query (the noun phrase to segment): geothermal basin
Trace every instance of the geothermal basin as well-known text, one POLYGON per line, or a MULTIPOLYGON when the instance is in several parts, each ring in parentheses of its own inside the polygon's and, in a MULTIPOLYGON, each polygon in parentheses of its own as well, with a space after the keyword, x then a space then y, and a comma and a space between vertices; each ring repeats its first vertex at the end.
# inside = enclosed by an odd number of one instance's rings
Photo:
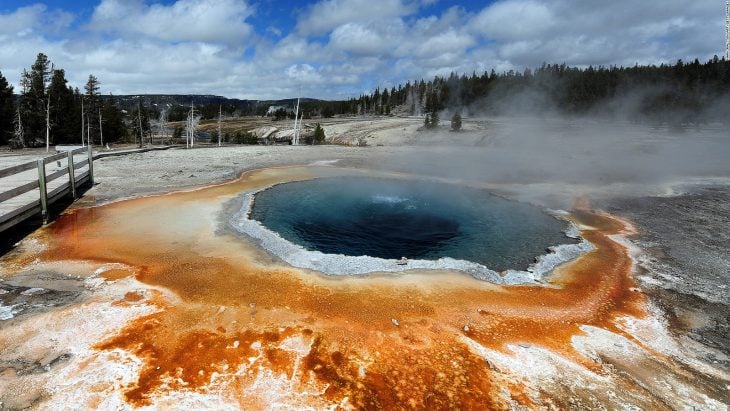
POLYGON ((20 365, 4 369, 0 389, 5 403, 36 395, 36 405, 51 409, 71 403, 90 408, 178 407, 215 408, 346 408, 489 409, 636 405, 661 410, 672 401, 722 408, 722 384, 716 374, 692 374, 676 358, 676 348, 634 281, 630 224, 580 203, 558 219, 533 206, 496 197, 478 188, 415 179, 409 176, 323 166, 269 168, 252 171, 229 183, 72 210, 34 234, 1 262, 5 279, 64 275, 82 295, 73 303, 22 318, 22 306, 0 331, 4 359, 19 358, 53 372, 29 372, 20 365), (418 232, 419 240, 395 252, 392 246, 409 232, 418 232), (408 265, 396 264, 401 256, 409 256, 408 265), (548 247, 553 252, 533 263, 548 247), (295 200, 302 207, 287 208, 295 200))

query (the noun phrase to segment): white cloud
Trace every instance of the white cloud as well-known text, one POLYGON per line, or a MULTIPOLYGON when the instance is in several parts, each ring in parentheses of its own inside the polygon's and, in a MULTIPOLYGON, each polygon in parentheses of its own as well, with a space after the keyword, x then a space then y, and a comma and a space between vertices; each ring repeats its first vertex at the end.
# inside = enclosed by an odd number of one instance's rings
POLYGON ((323 35, 342 25, 350 23, 365 23, 409 15, 417 11, 419 4, 398 0, 323 0, 311 6, 300 18, 297 27, 302 34, 323 35))
POLYGON ((62 30, 67 28, 73 21, 73 16, 69 13, 58 10, 49 11, 46 5, 40 4, 36 4, 19 8, 14 11, 7 14, 0 14, 0 36, 25 36, 40 33, 57 33, 62 30))
POLYGON ((174 42, 193 41, 233 44, 238 43, 252 33, 252 27, 244 21, 252 14, 252 9, 244 0, 178 0, 171 5, 155 4, 148 5, 141 0, 103 0, 95 9, 89 25, 91 29, 103 32, 113 32, 123 36, 129 35, 150 37, 156 39, 174 42))
POLYGON ((41 19, 43 13, 46 9, 45 5, 38 4, 36 5, 20 8, 15 11, 4 15, 0 13, 0 35, 23 35, 28 33, 34 27, 36 27, 41 19))
POLYGON ((388 57, 393 48, 393 44, 400 44, 405 33, 401 19, 396 19, 385 22, 364 24, 362 23, 347 23, 336 28, 330 35, 330 45, 336 49, 349 52, 358 55, 372 56, 377 55, 384 57, 388 57))
POLYGON ((496 40, 521 40, 532 39, 542 35, 554 28, 555 18, 551 10, 548 6, 537 1, 527 0, 509 0, 499 2, 486 8, 473 19, 470 25, 476 31, 496 40))
POLYGON ((655 63, 688 56, 704 58, 720 52, 722 45, 722 8, 714 0, 698 0, 690 2, 683 0, 646 1, 620 0, 609 2, 594 0, 585 1, 575 0, 503 0, 486 7, 469 22, 469 30, 495 43, 494 47, 500 58, 507 59, 517 66, 534 66, 544 62, 564 62, 577 65, 655 63))
POLYGON ((102 81, 102 92, 120 94, 153 93, 203 93, 255 99, 284 98, 299 95, 324 98, 347 98, 375 87, 455 72, 466 73, 540 66, 541 62, 595 65, 673 62, 677 59, 709 58, 723 49, 722 7, 714 0, 615 1, 610 3, 598 0, 503 0, 471 14, 456 6, 438 15, 427 15, 418 11, 432 0, 323 0, 303 10, 294 32, 275 32, 286 27, 279 21, 263 22, 260 27, 252 27, 253 0, 179 0, 165 5, 144 0, 102 0, 88 21, 75 22, 76 15, 39 5, 24 7, 0 14, 0 70, 9 81, 17 85, 22 69, 31 66, 38 52, 46 53, 56 66, 65 69, 71 85, 81 87, 91 72, 102 81), (254 49, 254 53, 241 53, 246 48, 254 49))
POLYGON ((475 44, 475 40, 468 34, 459 32, 452 28, 444 32, 428 37, 421 42, 415 50, 415 54, 420 57, 432 57, 451 53, 460 54, 469 47, 475 44))
POLYGON ((286 71, 287 76, 297 82, 302 83, 315 83, 319 84, 323 81, 323 77, 320 75, 314 67, 308 64, 296 64, 289 67, 286 71))
POLYGON ((319 44, 308 42, 306 38, 291 35, 282 39, 277 43, 271 47, 260 48, 263 55, 258 57, 266 60, 271 64, 276 64, 277 60, 285 65, 289 62, 296 61, 305 61, 326 58, 322 52, 322 48, 319 44))

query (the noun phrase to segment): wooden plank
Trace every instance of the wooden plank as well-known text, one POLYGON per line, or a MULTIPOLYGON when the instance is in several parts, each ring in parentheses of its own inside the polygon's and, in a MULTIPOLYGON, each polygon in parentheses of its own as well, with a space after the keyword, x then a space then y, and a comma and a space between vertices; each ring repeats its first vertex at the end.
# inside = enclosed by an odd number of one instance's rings
POLYGON ((70 193, 70 189, 68 181, 52 191, 48 194, 48 200, 49 204, 50 204, 56 201, 62 197, 70 193))
POLYGON ((60 152, 67 153, 67 152, 84 148, 84 146, 78 145, 70 145, 66 144, 68 145, 57 145, 55 146, 55 150, 56 152, 60 152))
POLYGON ((46 181, 47 183, 67 174, 68 170, 65 168, 62 169, 57 171, 48 175, 47 174, 46 181))
POLYGON ((75 170, 73 160, 73 152, 69 151, 68 153, 67 166, 69 178, 69 182, 72 196, 75 200, 77 197, 76 193, 75 170))
POLYGON ((0 223, 0 232, 10 228, 30 218, 37 215, 39 212, 39 208, 38 204, 27 204, 28 209, 25 208, 16 210, 17 211, 23 210, 22 211, 5 221, 0 223))
POLYGON ((90 172, 86 171, 77 176, 76 183, 77 187, 78 186, 88 181, 89 173, 90 172))
POLYGON ((43 220, 43 225, 47 224, 49 215, 48 211, 48 207, 47 194, 48 194, 46 182, 46 173, 45 162, 42 158, 37 161, 38 171, 38 177, 40 197, 40 202, 43 220))
POLYGON ((75 163, 74 164, 74 169, 78 169, 83 167, 87 165, 89 160, 85 159, 79 162, 75 163))
POLYGON ((15 188, 4 192, 0 193, 0 202, 2 202, 15 197, 30 191, 38 187, 39 185, 38 181, 36 180, 31 182, 15 188))
POLYGON ((94 159, 93 156, 93 152, 91 148, 91 146, 89 146, 88 155, 89 175, 92 187, 94 184, 94 172, 93 163, 94 159))
POLYGON ((24 171, 31 170, 37 167, 37 161, 30 161, 32 162, 25 163, 0 170, 0 178, 10 176, 24 171))
POLYGON ((47 164, 51 162, 66 158, 67 154, 64 152, 57 154, 47 157, 44 158, 44 163, 47 164))
MULTIPOLYGON (((40 200, 34 200, 34 201, 1 216, 0 217, 0 225, 4 225, 8 222, 14 219, 24 213, 28 211, 33 210, 35 214, 39 212, 40 200)), ((6 228, 0 228, 0 231, 4 230, 6 228)))
POLYGON ((70 151, 74 154, 80 153, 85 151, 88 149, 85 147, 81 147, 70 151))

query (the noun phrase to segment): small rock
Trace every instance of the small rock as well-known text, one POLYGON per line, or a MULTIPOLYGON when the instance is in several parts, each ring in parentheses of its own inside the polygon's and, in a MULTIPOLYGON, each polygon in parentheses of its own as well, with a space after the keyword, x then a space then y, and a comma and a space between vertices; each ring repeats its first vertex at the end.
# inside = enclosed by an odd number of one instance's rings
POLYGON ((395 326, 399 327, 400 324, 399 323, 396 319, 391 319, 392 322, 395 326))
POLYGON ((470 327, 468 325, 464 325, 463 330, 464 332, 468 333, 470 331, 470 327))
POLYGON ((31 288, 21 292, 21 295, 29 296, 33 295, 44 294, 48 292, 49 291, 43 288, 39 288, 35 287, 37 288, 31 288))

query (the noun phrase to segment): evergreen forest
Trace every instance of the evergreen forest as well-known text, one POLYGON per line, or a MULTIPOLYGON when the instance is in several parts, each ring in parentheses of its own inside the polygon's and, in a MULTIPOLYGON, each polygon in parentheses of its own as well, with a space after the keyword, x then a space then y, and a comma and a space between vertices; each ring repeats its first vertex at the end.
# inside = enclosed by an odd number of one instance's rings
MULTIPOLYGON (((468 116, 508 115, 513 116, 590 116, 641 122, 675 124, 730 123, 730 62, 716 56, 707 62, 678 60, 675 64, 596 67, 573 67, 562 64, 544 64, 539 68, 520 71, 489 72, 438 76, 428 81, 420 79, 345 100, 334 101, 302 99, 301 111, 304 118, 344 115, 423 115, 429 125, 439 118, 452 118, 456 114, 468 116)), ((45 54, 39 53, 35 62, 22 73, 19 90, 15 90, 0 71, 0 145, 10 144, 15 147, 42 146, 49 139, 49 144, 112 143, 119 141, 139 141, 151 131, 150 120, 164 115, 165 121, 184 121, 192 102, 202 119, 214 119, 221 113, 227 118, 245 116, 271 116, 273 120, 292 118, 293 114, 280 109, 272 113, 266 112, 270 106, 293 107, 295 99, 262 101, 230 99, 216 96, 168 96, 164 95, 114 96, 100 94, 101 81, 90 74, 83 90, 69 86, 63 69, 55 67, 45 54)))

